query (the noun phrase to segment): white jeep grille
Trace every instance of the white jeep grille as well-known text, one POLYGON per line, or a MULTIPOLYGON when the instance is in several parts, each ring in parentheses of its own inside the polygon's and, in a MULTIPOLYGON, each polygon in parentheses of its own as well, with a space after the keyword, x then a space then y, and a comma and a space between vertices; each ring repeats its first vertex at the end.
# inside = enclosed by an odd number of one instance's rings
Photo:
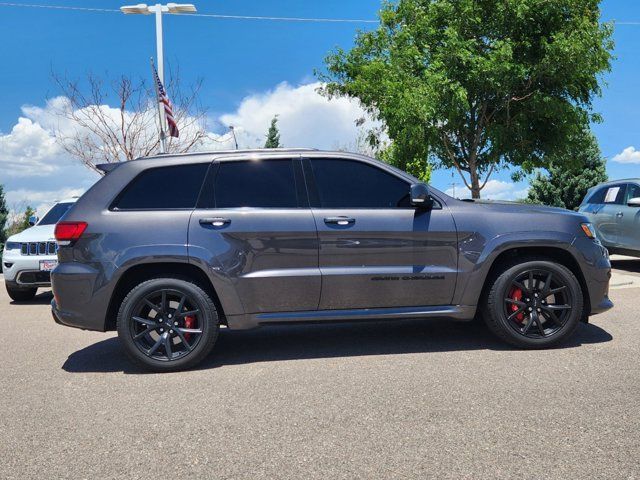
POLYGON ((55 255, 57 252, 57 246, 56 242, 26 242, 21 244, 21 255, 55 255))

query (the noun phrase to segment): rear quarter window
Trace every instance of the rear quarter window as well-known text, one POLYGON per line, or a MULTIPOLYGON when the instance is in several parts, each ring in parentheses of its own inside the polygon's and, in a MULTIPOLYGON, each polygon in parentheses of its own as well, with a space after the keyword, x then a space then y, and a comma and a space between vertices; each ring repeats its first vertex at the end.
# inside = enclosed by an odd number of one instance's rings
POLYGON ((152 168, 142 172, 127 185, 113 203, 112 209, 117 210, 181 209, 189 209, 194 208, 205 176, 209 166, 207 162, 197 164, 191 164, 152 168))

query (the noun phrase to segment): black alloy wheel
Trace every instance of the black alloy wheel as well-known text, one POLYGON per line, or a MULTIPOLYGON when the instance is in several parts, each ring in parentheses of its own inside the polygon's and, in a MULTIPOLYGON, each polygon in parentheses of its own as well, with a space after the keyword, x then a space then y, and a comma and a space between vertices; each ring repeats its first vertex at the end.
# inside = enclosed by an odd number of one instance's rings
POLYGON ((562 328, 570 316, 573 303, 571 290, 563 279, 552 271, 540 269, 530 269, 519 274, 512 281, 504 300, 505 313, 510 326, 518 333, 530 338, 542 338, 554 335, 562 328))
POLYGON ((214 347, 219 331, 219 318, 217 309, 210 295, 198 285, 186 279, 176 278, 156 278, 142 283, 132 289, 122 302, 118 314, 117 323, 118 335, 128 356, 137 363, 150 370, 163 372, 180 370, 192 367, 204 359, 214 347))
POLYGON ((167 361, 178 359, 194 350, 202 335, 202 315, 194 300, 185 293, 170 289, 160 289, 145 295, 138 303, 129 322, 133 340, 142 353, 156 360, 167 361))
POLYGON ((577 327, 583 315, 583 293, 579 282, 574 274, 565 266, 548 259, 529 258, 515 258, 508 264, 504 265, 501 272, 491 282, 489 291, 482 307, 482 316, 490 330, 504 340, 516 346, 528 348, 539 348, 548 347, 559 343, 570 337, 577 327))

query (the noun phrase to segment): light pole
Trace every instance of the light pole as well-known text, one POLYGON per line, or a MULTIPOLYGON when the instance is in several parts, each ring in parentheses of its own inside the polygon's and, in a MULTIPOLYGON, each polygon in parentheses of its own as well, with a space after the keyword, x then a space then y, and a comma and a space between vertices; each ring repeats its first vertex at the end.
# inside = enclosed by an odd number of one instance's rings
MULTIPOLYGON (((151 6, 142 3, 135 5, 126 5, 119 8, 125 14, 142 14, 144 15, 155 14, 156 24, 157 71, 159 79, 163 85, 165 85, 164 78, 163 41, 162 13, 177 14, 186 14, 196 12, 196 7, 192 4, 184 4, 168 3, 165 5, 159 3, 151 6)), ((161 131, 161 152, 165 154, 164 127, 164 122, 161 121, 160 129, 161 131)))
POLYGON ((238 150, 238 145, 237 138, 235 132, 235 127, 231 125, 231 126, 228 127, 230 131, 231 131, 235 146, 235 150, 238 150))
POLYGON ((452 171, 451 175, 452 179, 452 183, 449 185, 451 185, 453 190, 452 195, 452 197, 456 198, 455 195, 457 183, 454 180, 454 173, 456 173, 452 171))

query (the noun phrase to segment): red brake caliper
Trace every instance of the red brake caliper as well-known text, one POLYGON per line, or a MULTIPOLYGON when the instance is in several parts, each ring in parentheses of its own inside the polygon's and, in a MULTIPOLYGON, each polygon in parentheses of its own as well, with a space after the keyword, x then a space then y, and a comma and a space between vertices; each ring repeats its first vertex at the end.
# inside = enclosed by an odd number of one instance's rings
MULTIPOLYGON (((194 328, 196 320, 194 316, 185 316, 184 320, 185 322, 185 327, 186 329, 190 329, 194 328)), ((188 341, 190 338, 191 334, 189 333, 185 333, 185 339, 188 341)))
MULTIPOLYGON (((513 287, 510 292, 509 295, 510 298, 516 301, 521 301, 523 294, 521 288, 513 287)), ((515 319, 519 322, 522 322, 524 319, 524 314, 525 313, 521 312, 516 315, 515 319)), ((518 311, 519 307, 514 304, 510 304, 510 308, 512 312, 518 311)))

